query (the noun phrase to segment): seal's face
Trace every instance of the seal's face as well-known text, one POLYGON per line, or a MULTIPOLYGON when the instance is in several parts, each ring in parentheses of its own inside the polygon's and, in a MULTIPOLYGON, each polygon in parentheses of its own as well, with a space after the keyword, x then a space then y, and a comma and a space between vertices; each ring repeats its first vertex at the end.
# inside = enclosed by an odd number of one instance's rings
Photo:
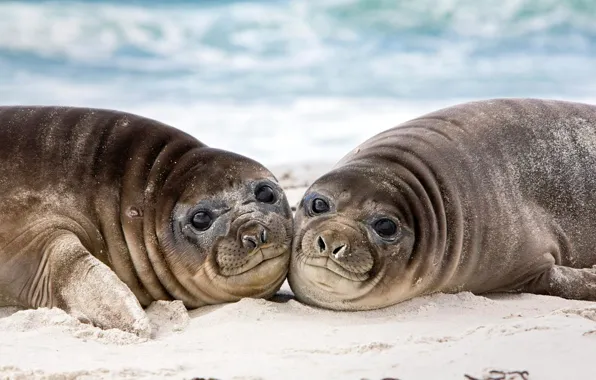
POLYGON ((373 309, 395 303, 399 297, 404 297, 409 289, 397 289, 392 283, 405 274, 408 260, 412 251, 414 236, 407 217, 394 200, 394 193, 377 183, 372 183, 367 179, 332 172, 316 181, 307 191, 301 202, 295 218, 295 233, 291 264, 288 278, 291 288, 299 299, 310 304, 338 310, 373 309))
POLYGON ((205 303, 213 303, 237 300, 243 297, 269 297, 277 291, 286 277, 290 255, 293 222, 291 210, 284 193, 271 173, 257 163, 239 156, 228 156, 226 161, 219 160, 217 167, 209 167, 209 181, 200 181, 202 169, 197 169, 186 190, 172 209, 170 231, 166 231, 166 245, 173 245, 168 258, 169 264, 174 269, 177 278, 192 295, 205 303), (214 170, 218 170, 220 174, 214 176, 214 170))

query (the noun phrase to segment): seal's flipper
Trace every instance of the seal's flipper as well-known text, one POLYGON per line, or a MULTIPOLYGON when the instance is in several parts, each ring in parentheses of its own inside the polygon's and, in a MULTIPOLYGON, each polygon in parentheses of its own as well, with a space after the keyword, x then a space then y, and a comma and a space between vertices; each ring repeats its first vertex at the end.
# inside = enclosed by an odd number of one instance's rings
POLYGON ((150 324, 147 316, 137 299, 129 288, 123 283, 111 269, 89 253, 74 234, 64 233, 55 238, 47 245, 45 254, 48 259, 47 270, 51 272, 46 276, 51 294, 52 306, 60 308, 84 321, 90 322, 98 327, 106 329, 115 328, 134 333, 141 337, 149 337, 151 332, 150 324))
POLYGON ((522 291, 531 293, 544 294, 570 299, 596 301, 596 268, 574 268, 555 265, 548 270, 537 277, 529 283, 525 285, 522 291))

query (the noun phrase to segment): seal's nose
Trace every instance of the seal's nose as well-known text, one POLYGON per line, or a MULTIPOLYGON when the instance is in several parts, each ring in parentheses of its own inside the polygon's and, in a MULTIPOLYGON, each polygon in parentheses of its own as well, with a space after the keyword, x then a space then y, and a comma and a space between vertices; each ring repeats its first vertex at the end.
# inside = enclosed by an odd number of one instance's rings
POLYGON ((347 238, 335 231, 324 231, 315 239, 316 249, 319 253, 323 255, 332 257, 337 260, 341 259, 348 254, 349 246, 347 238))
POLYGON ((244 229, 241 235, 241 239, 243 247, 250 253, 257 248, 267 243, 268 239, 268 232, 267 228, 260 224, 256 224, 244 229))

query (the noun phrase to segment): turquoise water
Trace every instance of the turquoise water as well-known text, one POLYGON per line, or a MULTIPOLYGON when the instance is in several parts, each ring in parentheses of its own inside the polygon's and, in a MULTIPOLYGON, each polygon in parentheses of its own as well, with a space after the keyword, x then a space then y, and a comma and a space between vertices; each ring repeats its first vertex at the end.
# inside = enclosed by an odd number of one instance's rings
POLYGON ((421 112, 468 99, 529 96, 574 99, 593 99, 596 91, 596 1, 515 0, 487 1, 469 0, 433 1, 344 0, 254 1, 4 1, 0 2, 0 104, 64 104, 118 108, 158 118, 188 131, 209 144, 238 151, 270 164, 308 160, 335 160, 365 138, 421 112))

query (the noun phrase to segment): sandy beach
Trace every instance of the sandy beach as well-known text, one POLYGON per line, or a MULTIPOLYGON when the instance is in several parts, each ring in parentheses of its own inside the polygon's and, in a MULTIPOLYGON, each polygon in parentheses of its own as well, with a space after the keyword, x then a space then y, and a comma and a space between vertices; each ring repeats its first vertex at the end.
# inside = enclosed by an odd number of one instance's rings
MULTIPOLYGON (((79 322, 58 309, 18 310, 0 307, 0 379, 196 379, 377 379, 390 378, 404 380, 431 379, 453 380, 486 379, 531 380, 596 379, 596 368, 591 360, 596 344, 596 303, 527 294, 500 294, 477 296, 470 293, 438 294, 414 299, 386 309, 366 312, 336 312, 310 307, 295 301, 287 282, 272 300, 244 299, 236 303, 213 306, 187 311, 180 302, 156 302, 146 310, 153 324, 153 336, 148 341, 118 330, 105 331, 79 322)), ((320 163, 291 169, 275 168, 276 173, 285 187, 291 204, 296 204, 305 190, 304 185, 330 166, 320 163)))

